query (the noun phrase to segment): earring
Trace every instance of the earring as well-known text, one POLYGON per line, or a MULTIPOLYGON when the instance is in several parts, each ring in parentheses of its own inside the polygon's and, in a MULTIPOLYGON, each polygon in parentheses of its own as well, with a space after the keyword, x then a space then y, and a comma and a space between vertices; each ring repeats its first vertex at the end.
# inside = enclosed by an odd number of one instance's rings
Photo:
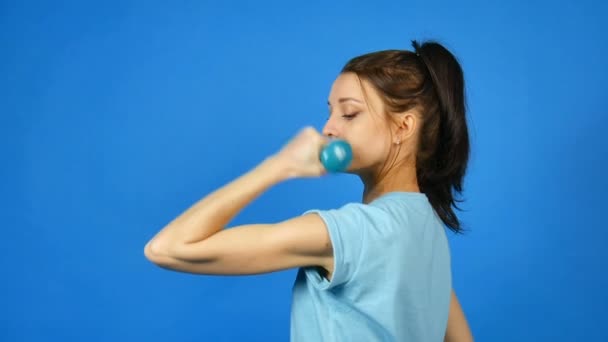
POLYGON ((398 145, 400 145, 400 140, 397 140, 396 143, 398 145))

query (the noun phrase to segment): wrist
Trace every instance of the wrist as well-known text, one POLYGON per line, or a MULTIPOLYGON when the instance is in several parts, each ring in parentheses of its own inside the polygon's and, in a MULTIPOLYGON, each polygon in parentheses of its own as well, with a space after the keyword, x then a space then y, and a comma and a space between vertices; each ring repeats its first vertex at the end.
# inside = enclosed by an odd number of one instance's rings
POLYGON ((290 165, 276 155, 272 155, 264 160, 259 166, 259 168, 264 170, 269 176, 277 182, 285 181, 296 177, 295 173, 290 165))

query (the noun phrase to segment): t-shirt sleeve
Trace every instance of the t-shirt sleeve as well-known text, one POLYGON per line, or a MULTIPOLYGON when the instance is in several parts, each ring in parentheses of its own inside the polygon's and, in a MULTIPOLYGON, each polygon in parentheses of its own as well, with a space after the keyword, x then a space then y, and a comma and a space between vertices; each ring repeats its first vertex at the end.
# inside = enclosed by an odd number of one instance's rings
POLYGON ((304 268, 305 273, 309 281, 317 288, 323 290, 327 290, 350 281, 360 265, 361 253, 363 248, 366 226, 370 224, 365 211, 365 205, 357 203, 350 203, 338 209, 324 210, 309 210, 302 215, 314 213, 319 215, 325 223, 333 247, 334 268, 332 276, 329 281, 321 275, 316 267, 308 267, 304 268))

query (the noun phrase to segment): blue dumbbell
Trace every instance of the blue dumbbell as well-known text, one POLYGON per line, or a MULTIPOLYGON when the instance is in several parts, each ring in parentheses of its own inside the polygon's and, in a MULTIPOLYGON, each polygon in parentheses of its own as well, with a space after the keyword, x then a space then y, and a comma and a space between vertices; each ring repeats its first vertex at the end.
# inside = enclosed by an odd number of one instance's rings
POLYGON ((333 173, 346 171, 352 160, 352 149, 349 143, 344 140, 336 139, 331 141, 322 148, 320 155, 320 160, 327 171, 333 173))

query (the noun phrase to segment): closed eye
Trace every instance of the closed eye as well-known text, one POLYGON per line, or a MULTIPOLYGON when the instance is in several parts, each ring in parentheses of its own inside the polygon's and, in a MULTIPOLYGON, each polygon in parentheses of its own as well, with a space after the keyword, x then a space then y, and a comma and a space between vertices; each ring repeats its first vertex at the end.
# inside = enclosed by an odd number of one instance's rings
MULTIPOLYGON (((348 114, 344 114, 341 116, 347 120, 351 120, 357 116, 361 112, 354 112, 356 113, 348 114)), ((329 120, 331 115, 329 115, 326 119, 327 122, 329 120)))
POLYGON ((348 120, 351 120, 359 114, 359 112, 354 112, 356 113, 348 114, 344 114, 342 117, 348 120))

